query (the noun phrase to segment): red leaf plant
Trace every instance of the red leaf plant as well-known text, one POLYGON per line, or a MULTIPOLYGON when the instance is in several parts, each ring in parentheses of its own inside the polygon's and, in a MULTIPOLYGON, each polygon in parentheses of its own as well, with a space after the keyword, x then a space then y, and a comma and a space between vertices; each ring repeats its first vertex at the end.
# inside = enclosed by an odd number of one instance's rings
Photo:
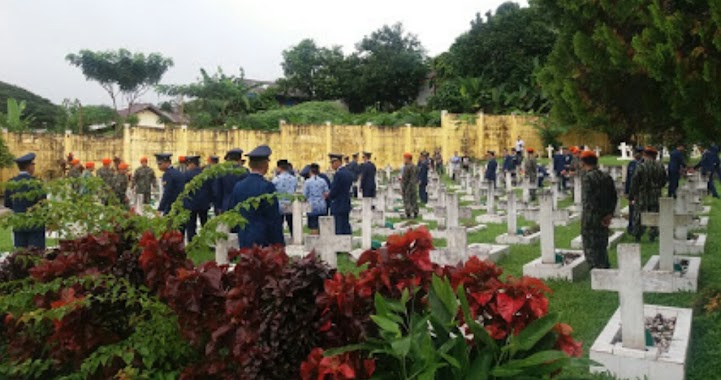
MULTIPOLYGON (((430 251, 433 247, 431 234, 422 226, 415 230, 408 230, 405 234, 390 236, 384 249, 365 251, 357 262, 358 267, 367 263, 367 268, 358 275, 336 273, 331 279, 326 280, 324 291, 315 299, 321 314, 320 332, 323 344, 314 350, 302 365, 303 379, 344 379, 351 373, 355 374, 353 378, 361 378, 362 364, 342 356, 335 358, 333 370, 321 366, 322 359, 318 356, 323 348, 333 348, 362 342, 375 333, 376 329, 369 317, 374 313, 373 297, 376 292, 393 299, 400 299, 403 289, 415 291, 414 306, 425 305, 433 274, 448 277, 454 288, 462 287, 466 292, 472 317, 482 324, 492 337, 502 343, 509 334, 518 334, 530 323, 546 315, 548 311, 548 295, 551 291, 543 281, 529 277, 514 278, 509 276, 505 281, 500 280, 502 269, 487 261, 472 257, 463 264, 442 267, 430 262, 430 251), (352 372, 341 366, 344 362, 351 364, 352 372)), ((557 347, 571 356, 582 354, 581 344, 574 341, 570 335, 570 328, 556 329, 558 336, 557 347)), ((462 313, 459 309, 459 323, 464 323, 462 313)))

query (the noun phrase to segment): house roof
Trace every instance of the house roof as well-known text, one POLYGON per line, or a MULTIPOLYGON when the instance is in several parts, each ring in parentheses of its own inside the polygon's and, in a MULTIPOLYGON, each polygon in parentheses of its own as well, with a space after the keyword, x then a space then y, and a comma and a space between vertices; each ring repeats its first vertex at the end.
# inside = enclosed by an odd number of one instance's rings
POLYGON ((139 104, 134 104, 130 109, 126 108, 118 111, 119 115, 124 118, 130 115, 136 114, 143 111, 147 110, 152 112, 160 116, 166 117, 170 121, 175 124, 188 124, 188 119, 175 110, 173 112, 169 112, 162 110, 154 105, 149 103, 141 103, 139 104))

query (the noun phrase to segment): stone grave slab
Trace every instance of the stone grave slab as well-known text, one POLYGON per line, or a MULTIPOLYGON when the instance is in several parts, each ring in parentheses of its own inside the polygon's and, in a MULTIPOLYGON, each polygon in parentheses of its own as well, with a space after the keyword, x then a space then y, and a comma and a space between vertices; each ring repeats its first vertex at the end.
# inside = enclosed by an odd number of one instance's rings
MULTIPOLYGON (((610 249, 616 246, 621 240, 624 234, 624 231, 610 231, 613 233, 609 237, 608 248, 610 249)), ((582 235, 579 235, 571 241, 571 248, 576 249, 583 249, 582 235)))
POLYGON ((655 291, 659 284, 657 273, 641 271, 640 245, 634 244, 621 244, 618 249, 619 263, 619 270, 601 270, 597 269, 592 271, 592 289, 619 291, 620 306, 606 325, 590 350, 590 359, 601 365, 590 367, 592 373, 606 372, 620 379, 632 379, 643 378, 667 380, 685 379, 685 366, 691 333, 692 310, 652 305, 643 305, 643 291, 655 291), (646 332, 647 318, 653 318, 658 315, 668 321, 675 320, 675 325, 670 339, 665 338, 665 344, 646 345, 646 332))

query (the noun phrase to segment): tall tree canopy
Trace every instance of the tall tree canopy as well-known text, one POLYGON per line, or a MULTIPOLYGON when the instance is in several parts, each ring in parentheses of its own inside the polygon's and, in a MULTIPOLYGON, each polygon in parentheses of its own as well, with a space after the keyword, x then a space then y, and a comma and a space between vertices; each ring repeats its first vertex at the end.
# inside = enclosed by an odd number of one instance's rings
POLYGON ((384 111, 395 110, 412 103, 418 95, 422 85, 428 74, 427 58, 424 49, 416 36, 405 31, 401 22, 390 26, 386 25, 363 38, 356 46, 356 52, 347 59, 348 70, 346 72, 348 84, 345 90, 344 98, 352 110, 359 111, 372 106, 384 111))
POLYGON ((298 91, 304 95, 310 100, 321 100, 338 99, 342 97, 341 74, 345 58, 340 47, 336 46, 330 48, 318 47, 313 39, 304 39, 298 44, 284 51, 282 66, 284 73, 284 78, 279 81, 281 88, 287 91, 298 91))
POLYGON ((431 106, 446 109, 453 112, 475 112, 479 110, 495 113, 517 111, 546 111, 548 105, 535 79, 535 73, 545 61, 553 46, 555 39, 555 32, 551 30, 545 17, 536 7, 521 8, 517 3, 507 2, 498 7, 494 13, 488 11, 483 18, 479 12, 472 21, 470 30, 459 36, 449 50, 434 59, 433 66, 437 84, 437 94, 431 101, 431 106))
POLYGON ((654 136, 670 135, 691 138, 715 138, 721 130, 721 29, 721 3, 698 0, 679 2, 664 0, 623 1, 617 2, 582 0, 533 0, 548 16, 559 31, 559 36, 548 62, 540 76, 540 81, 553 102, 552 117, 559 122, 589 128, 598 128, 618 139, 637 133, 650 133, 654 136))
POLYGON ((123 97, 129 108, 145 93, 158 83, 167 70, 173 65, 173 60, 165 57, 158 53, 152 53, 148 55, 141 53, 132 53, 124 49, 120 49, 116 51, 100 51, 82 50, 76 54, 68 54, 65 59, 71 64, 80 68, 87 80, 97 81, 111 98, 113 107, 117 112, 117 103, 119 95, 123 97))

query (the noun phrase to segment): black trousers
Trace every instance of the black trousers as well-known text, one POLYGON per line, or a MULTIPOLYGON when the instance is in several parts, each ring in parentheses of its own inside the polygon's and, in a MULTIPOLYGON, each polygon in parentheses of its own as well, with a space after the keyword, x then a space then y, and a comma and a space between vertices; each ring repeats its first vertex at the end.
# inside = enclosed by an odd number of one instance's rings
POLYGON ((14 244, 16 248, 27 248, 34 247, 42 249, 46 248, 45 230, 43 228, 42 230, 28 231, 13 231, 14 239, 14 244))
POLYGON ((419 194, 420 202, 423 204, 427 204, 428 201, 427 184, 420 184, 419 187, 419 194))
POLYGON ((200 221, 201 226, 205 225, 208 219, 208 210, 190 210, 190 218, 188 222, 185 227, 186 237, 189 243, 197 233, 197 221, 200 221))

